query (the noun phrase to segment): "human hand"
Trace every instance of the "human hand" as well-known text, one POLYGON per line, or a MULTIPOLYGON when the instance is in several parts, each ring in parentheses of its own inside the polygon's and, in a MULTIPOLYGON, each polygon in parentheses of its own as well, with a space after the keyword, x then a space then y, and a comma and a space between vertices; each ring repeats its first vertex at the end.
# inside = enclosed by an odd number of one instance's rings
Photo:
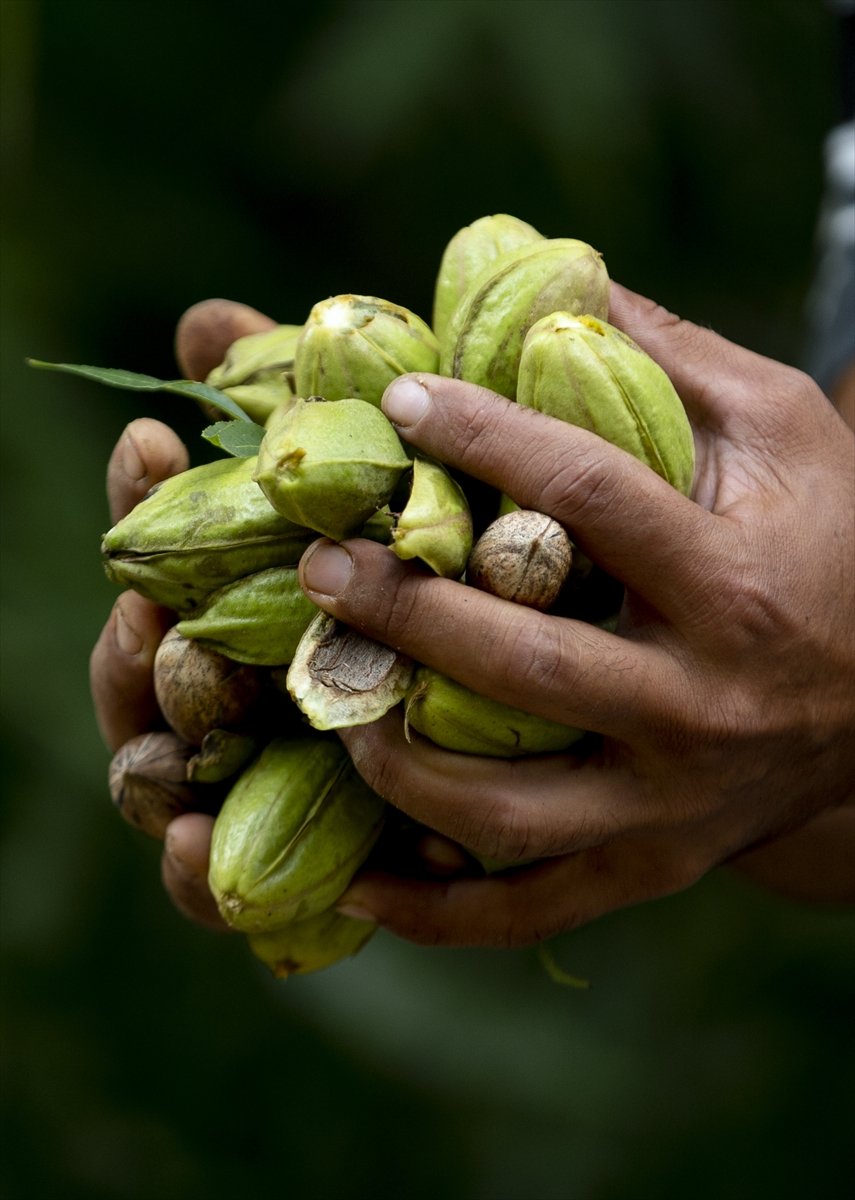
POLYGON ((399 712, 341 734, 360 772, 386 800, 475 853, 508 862, 539 861, 489 878, 417 882, 388 873, 360 874, 341 906, 416 942, 519 945, 554 935, 617 908, 680 890, 747 848, 790 832, 851 797, 855 775, 853 599, 853 435, 809 378, 678 319, 615 284, 610 319, 637 340, 670 373, 695 428, 698 462, 693 500, 685 499, 640 463, 594 436, 452 379, 407 377, 390 386, 383 405, 407 442, 568 526, 580 549, 629 588, 618 636, 578 622, 521 609, 456 582, 426 576, 370 542, 316 543, 301 561, 302 583, 315 603, 352 626, 490 696, 601 735, 601 748, 584 762, 565 754, 505 762, 448 753, 417 737, 408 743, 399 712))
MULTIPOLYGON (((447 887, 393 879, 388 873, 384 879, 364 877, 355 885, 348 899, 353 906, 367 908, 391 929, 422 941, 460 940, 473 942, 531 940, 574 922, 566 920, 566 897, 553 906, 551 873, 565 865, 560 853, 548 863, 498 879, 480 881, 476 884, 457 882, 447 887), (502 911, 484 926, 483 913, 495 904, 494 884, 507 894, 507 902, 520 908, 520 925, 501 933, 502 911), (400 900, 399 892, 405 896, 407 902, 397 923, 391 911, 400 900), (455 920, 470 927, 461 933, 448 926, 455 920), (436 915, 446 909, 451 918, 436 915)), ((604 842, 610 835, 612 843, 602 865, 617 872, 611 899, 605 887, 584 897, 589 907, 580 906, 576 922, 587 919, 606 908, 644 898, 689 882, 707 867, 693 868, 694 856, 685 853, 680 843, 680 829, 671 830, 669 822, 678 821, 678 814, 671 814, 663 802, 659 839, 650 836, 656 812, 650 811, 651 828, 640 841, 632 832, 612 835, 604 829, 604 842), (677 879, 663 877, 659 867, 678 866, 681 861, 686 872, 677 879), (651 876, 648 888, 644 875, 646 857, 650 859, 651 876)), ((131 627, 142 634, 143 647, 138 656, 124 657, 115 645, 115 633, 109 634, 112 618, 93 656, 93 694, 108 744, 116 746, 116 714, 124 714, 123 738, 147 727, 143 714, 151 703, 150 664, 164 627, 158 624, 154 608, 131 592, 118 602, 131 604, 135 620, 131 627)), ((399 743, 396 751, 394 736, 378 764, 381 774, 390 778, 389 799, 397 798, 402 808, 408 808, 407 800, 399 794, 408 790, 407 776, 402 773, 402 762, 410 761, 410 770, 418 774, 418 755, 425 756, 432 769, 420 792, 415 792, 409 810, 428 816, 436 799, 437 788, 446 789, 444 770, 458 789, 458 808, 465 804, 475 805, 474 821, 483 820, 485 838, 493 845, 497 844, 497 835, 482 811, 491 804, 489 797, 490 776, 494 770, 514 778, 526 764, 496 764, 482 760, 463 760, 460 755, 446 756, 424 742, 411 746, 399 743), (470 796, 465 790, 470 783, 473 789, 470 796)), ((222 928, 222 923, 212 905, 206 882, 211 819, 201 814, 188 814, 173 822, 168 831, 163 860, 163 874, 167 889, 180 909, 195 920, 222 928)), ((240 306, 218 301, 207 301, 188 311, 179 326, 176 349, 186 377, 202 378, 223 356, 230 341, 244 333, 270 326, 270 320, 240 306), (250 316, 250 327, 244 323, 247 312, 250 316)), ((816 855, 805 857, 801 852, 803 846, 840 849, 840 817, 848 818, 852 813, 828 811, 805 827, 804 834, 796 833, 777 840, 771 848, 772 870, 767 866, 770 855, 756 849, 740 861, 750 861, 753 872, 772 886, 788 891, 792 881, 786 853, 782 855, 781 847, 791 848, 790 859, 802 865, 801 875, 809 874, 805 864, 816 862, 816 855)), ((114 520, 140 497, 157 476, 157 461, 169 457, 164 448, 172 435, 163 425, 156 436, 150 422, 147 439, 140 448, 153 456, 154 465, 147 467, 148 480, 137 485, 137 492, 125 493, 124 507, 116 507, 113 497, 122 495, 121 471, 116 463, 111 463, 110 491, 114 520)), ((713 420, 708 433, 699 433, 699 481, 706 473, 714 478, 719 457, 726 466, 730 461, 726 454, 722 457, 719 442, 727 443, 729 430, 725 421, 720 431, 713 420)), ((434 863, 433 875, 466 875, 465 860, 453 854, 454 842, 428 836, 428 843, 421 847, 422 855, 434 863)), ((495 428, 494 446, 482 450, 486 478, 504 488, 500 428, 495 428)), ((597 874, 598 856, 593 847, 599 844, 594 838, 591 850, 577 855, 567 886, 574 886, 574 874, 583 882, 597 874)), ((748 355, 748 359, 765 372, 781 373, 808 393, 813 389, 811 383, 783 368, 748 355)), ((519 798, 523 819, 538 798, 538 784, 535 780, 522 780, 519 798)), ((625 786, 632 778, 632 771, 622 766, 619 754, 607 771, 612 782, 625 786)), ((648 316, 642 312, 635 325, 629 320, 625 327, 656 354, 652 341, 644 337, 642 326, 656 316, 655 312, 648 316)), ((826 870, 814 887, 809 877, 801 880, 803 894, 821 893, 823 879, 828 880, 827 859, 826 870)), ((496 792, 499 806, 517 801, 512 783, 496 792)), ((693 851, 690 834, 695 824, 703 843, 703 821, 696 821, 693 815, 686 837, 686 851, 693 851)), ((381 728, 355 731, 344 736, 352 740, 380 735, 381 728)), ((445 827, 458 835, 461 822, 445 817, 445 827)), ((711 860, 715 858, 715 843, 710 839, 704 844, 711 860)), ((351 544, 358 554, 371 553, 371 547, 351 544)), ((630 319, 634 307, 640 303, 637 298, 627 298, 630 319)), ((459 390, 461 385, 447 381, 435 381, 441 386, 459 390)), ((667 342, 668 322, 656 335, 667 342)), ((703 414, 704 408, 699 397, 693 415, 703 414)), ((443 823, 442 805, 431 819, 443 823)), ((537 475, 536 457, 530 464, 529 474, 537 475)), ((551 453, 547 447, 543 461, 548 470, 551 453)), ((375 784, 382 791, 386 784, 376 775, 375 784)), ((851 838, 852 825, 851 821, 842 831, 851 838)), ((592 458, 588 469, 596 473, 597 461, 592 458)), ((748 354, 730 346, 730 351, 738 356, 748 354)), ((172 470, 183 469, 183 465, 175 460, 172 470)), ((581 850, 586 844, 583 835, 577 842, 581 850)), ((472 589, 467 589, 466 600, 473 601, 472 589)), ((619 309, 613 312, 613 319, 620 323, 619 309)), ((716 404, 708 404, 711 416, 715 414, 716 404)), ((563 890, 559 871, 557 885, 559 892, 563 890)), ((465 457, 466 446, 462 445, 458 453, 465 457)), ((575 634, 589 635, 591 631, 584 629, 575 634)), ((320 597, 316 597, 324 607, 331 607, 320 597)), ((700 852, 697 856, 702 863, 707 856, 700 852)), ((537 487, 533 477, 526 486, 537 487)), ((472 388, 464 388, 475 401, 472 388)), ((615 289, 619 306, 622 293, 615 289)), ((493 826, 501 810, 501 806, 494 815, 493 826)), ((465 468, 475 472, 471 462, 465 468)), ((493 400, 490 405, 499 416, 493 400)), ((475 683, 482 686, 480 674, 475 683)), ((695 331, 700 337, 711 336, 695 331)), ((441 653, 436 664, 443 662, 441 653)), ((656 637, 647 639, 656 644, 656 637)), ((596 520, 591 528, 596 532, 596 520)), ((711 511, 718 510, 710 503, 711 511)))
MULTIPOLYGON (((93 650, 90 662, 90 680, 96 718, 107 747, 114 752, 138 734, 166 727, 156 699, 153 676, 154 657, 162 638, 175 621, 175 614, 128 590, 119 596, 93 650)), ((190 456, 172 429, 161 422, 145 418, 132 421, 119 438, 108 465, 107 488, 110 516, 113 524, 130 511, 156 483, 188 468, 190 456)), ((160 871, 167 892, 181 913, 200 924, 222 932, 228 928, 218 912, 207 883, 213 816, 203 812, 188 812, 172 820, 166 828, 160 871)), ((207 300, 193 306, 180 319, 176 334, 176 356, 184 378, 203 380, 222 359, 235 338, 270 328, 275 322, 254 309, 226 300, 207 300)), ((439 836, 408 822, 380 841, 373 859, 378 862, 407 863, 413 873, 440 877, 473 867, 465 854, 439 836)))
MULTIPOLYGON (((155 695, 153 676, 154 657, 163 636, 175 620, 175 615, 129 590, 119 595, 90 657, 90 682, 96 717, 103 739, 113 752, 134 736, 164 726, 155 695)), ((168 425, 144 417, 130 423, 120 437, 110 458, 107 474, 107 494, 111 522, 116 523, 138 503, 155 484, 188 468, 188 451, 168 425)), ((164 883, 177 908, 194 920, 213 929, 226 929, 207 886, 207 870, 213 818, 206 813, 186 813, 174 819, 167 828, 161 862, 164 883)), ((272 327, 276 323, 252 308, 216 298, 193 306, 181 317, 176 334, 176 356, 184 378, 202 380, 224 357, 227 349, 236 338, 272 327)))

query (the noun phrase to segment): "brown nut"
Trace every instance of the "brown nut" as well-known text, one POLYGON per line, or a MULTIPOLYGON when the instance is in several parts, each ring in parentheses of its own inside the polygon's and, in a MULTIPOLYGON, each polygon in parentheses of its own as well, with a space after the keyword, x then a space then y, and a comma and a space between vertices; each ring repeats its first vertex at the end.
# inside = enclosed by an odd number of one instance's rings
POLYGON ((263 676, 257 668, 236 662, 194 640, 183 636, 174 627, 166 633, 157 650, 154 665, 154 687, 160 710, 172 730, 188 743, 199 747, 206 735, 215 729, 238 730, 248 725, 263 688, 263 676))
POLYGON ((131 825, 152 837, 163 839, 168 823, 176 816, 201 808, 194 788, 187 783, 187 764, 195 749, 171 732, 153 732, 136 736, 124 744, 114 755, 109 767, 109 786, 113 802, 123 818, 131 825))
POLYGON ((513 602, 545 611, 555 602, 568 576, 572 563, 572 545, 563 527, 553 519, 536 511, 519 509, 495 519, 481 535, 473 548, 467 563, 466 582, 472 586, 513 602))

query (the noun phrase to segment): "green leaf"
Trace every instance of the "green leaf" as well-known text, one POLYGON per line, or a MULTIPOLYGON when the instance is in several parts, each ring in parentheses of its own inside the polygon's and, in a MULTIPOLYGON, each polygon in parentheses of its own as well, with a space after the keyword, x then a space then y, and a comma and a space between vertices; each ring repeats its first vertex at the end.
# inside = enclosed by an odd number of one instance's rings
POLYGON ((107 385, 127 390, 150 392, 163 391, 205 402, 217 407, 237 420, 253 424, 252 419, 226 394, 206 384, 190 380, 180 380, 164 381, 148 375, 140 374, 121 369, 106 368, 75 364, 53 363, 27 358, 26 363, 32 367, 72 374, 107 385))
POLYGON ((163 385, 163 390, 179 395, 204 401, 220 409, 240 421, 254 426, 252 419, 236 402, 223 392, 208 385, 200 382, 186 380, 167 381, 163 385))
POLYGON ((252 457, 258 453, 266 429, 258 424, 235 420, 217 422, 202 430, 202 437, 226 452, 237 457, 252 457))

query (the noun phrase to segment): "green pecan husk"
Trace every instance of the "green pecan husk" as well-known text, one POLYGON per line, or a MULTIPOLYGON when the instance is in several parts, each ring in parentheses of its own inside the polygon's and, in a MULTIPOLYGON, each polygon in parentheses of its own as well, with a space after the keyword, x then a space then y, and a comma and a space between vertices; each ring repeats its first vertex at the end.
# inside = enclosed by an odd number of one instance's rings
POLYGON ((300 588, 297 567, 271 568, 245 576, 210 594, 193 614, 178 623, 177 632, 237 662, 262 666, 279 666, 289 664, 306 629, 319 609, 300 588))
POLYGON ((194 467, 155 486, 135 508, 102 537, 101 549, 107 578, 179 613, 191 613, 212 592, 238 578, 270 567, 296 564, 307 545, 317 536, 314 531, 289 520, 275 511, 253 479, 257 458, 227 458, 194 467))
POLYGON ((415 730, 442 748, 469 754, 503 758, 513 758, 542 753, 565 751, 584 736, 584 731, 543 718, 481 695, 431 668, 420 666, 415 672, 405 702, 405 717, 407 728, 415 730))
POLYGON ((224 920, 234 928, 247 933, 263 933, 319 915, 334 905, 377 841, 385 816, 385 803, 362 780, 337 737, 314 736, 273 739, 232 787, 214 824, 208 882, 224 920))
POLYGON ((439 363, 439 344, 431 328, 419 317, 404 307, 373 296, 343 294, 321 301, 312 308, 297 344, 295 359, 295 387, 298 397, 320 396, 331 401, 356 397, 379 407, 384 390, 393 379, 408 372, 436 373, 439 363))
POLYGON ((266 964, 277 978, 313 973, 327 968, 342 960, 359 952, 377 930, 375 923, 350 918, 330 909, 313 917, 291 923, 271 932, 248 935, 249 946, 254 956, 266 964))
POLYGON ((294 362, 296 343, 303 326, 293 325, 279 325, 274 328, 242 337, 231 344, 223 361, 209 373, 205 382, 230 396, 256 423, 264 425, 277 404, 294 396, 294 362))
POLYGON ((638 458, 685 495, 690 493, 693 482, 695 455, 692 430, 682 402, 666 372, 625 333, 597 317, 556 311, 539 320, 528 332, 521 355, 517 390, 517 402, 591 431, 638 458))
POLYGON ((501 255, 544 238, 533 226, 509 214, 500 213, 485 216, 460 229, 449 241, 443 253, 435 282, 432 318, 432 328, 439 341, 443 341, 448 323, 454 310, 469 288, 473 280, 501 255))
POLYGON ((299 399, 278 409, 269 420, 259 451, 254 477, 273 508, 292 522, 302 524, 337 541, 357 533, 370 518, 387 504, 404 472, 411 468, 411 461, 392 424, 375 405, 353 397, 332 401, 314 397, 299 399))
POLYGON ((440 373, 477 384, 514 400, 524 335, 535 322, 557 309, 606 316, 608 311, 609 279, 602 256, 590 245, 576 239, 544 239, 500 255, 475 279, 451 316, 441 344, 440 373))

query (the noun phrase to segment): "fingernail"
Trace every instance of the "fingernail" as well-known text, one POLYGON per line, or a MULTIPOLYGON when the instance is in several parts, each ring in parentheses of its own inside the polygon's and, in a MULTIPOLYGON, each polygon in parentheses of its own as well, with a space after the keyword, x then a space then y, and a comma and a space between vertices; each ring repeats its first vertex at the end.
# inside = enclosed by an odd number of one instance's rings
POLYGON ((126 431, 122 444, 122 453, 121 464, 123 472, 129 480, 138 481, 142 479, 147 471, 142 458, 131 435, 126 431))
POLYGON ((429 868, 440 874, 445 873, 453 874, 462 870, 468 866, 471 861, 469 857, 461 847, 445 838, 434 834, 427 834, 420 838, 416 847, 417 852, 429 868))
POLYGON ((120 601, 116 606, 115 633, 116 642, 120 650, 129 656, 139 655, 143 647, 143 640, 128 618, 120 601))
POLYGON ((396 425, 405 427, 416 423, 426 413, 431 397, 426 388, 414 378, 408 377, 394 381, 387 387, 382 400, 382 410, 389 420, 396 425))
POLYGON ((170 826, 167 826, 164 839, 164 854, 169 860, 171 865, 180 873, 186 876, 188 873, 188 866, 177 851, 176 843, 178 839, 171 831, 170 826))
POLYGON ((352 573, 353 561, 348 551, 338 544, 322 542, 306 551, 301 562, 301 574, 304 585, 310 590, 326 596, 336 596, 347 584, 352 573))
POLYGON ((336 911, 341 915, 352 919, 377 924, 377 918, 368 910, 356 904, 347 903, 336 907, 336 911))

